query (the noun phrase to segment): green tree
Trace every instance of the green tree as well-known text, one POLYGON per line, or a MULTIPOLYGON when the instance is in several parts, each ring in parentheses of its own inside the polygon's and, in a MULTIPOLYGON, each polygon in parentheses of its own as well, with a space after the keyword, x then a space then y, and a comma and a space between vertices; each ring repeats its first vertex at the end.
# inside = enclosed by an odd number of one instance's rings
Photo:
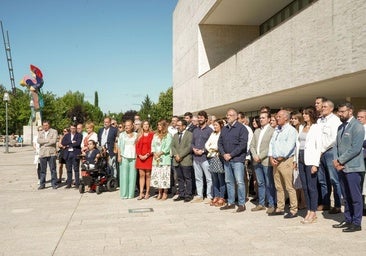
POLYGON ((95 91, 94 101, 94 105, 97 109, 99 105, 99 100, 98 93, 99 92, 95 91))
POLYGON ((141 117, 142 120, 147 120, 151 119, 152 112, 154 105, 154 103, 153 103, 148 95, 147 94, 144 100, 141 105, 141 107, 138 113, 141 117))
POLYGON ((29 93, 16 88, 16 92, 15 95, 10 92, 9 93, 11 100, 9 104, 8 112, 9 116, 9 134, 13 133, 18 134, 22 134, 23 132, 23 126, 28 124, 30 117, 31 112, 30 109, 30 98, 29 93))
POLYGON ((53 128, 59 131, 63 128, 66 127, 66 122, 64 119, 65 113, 67 109, 66 105, 56 97, 56 95, 48 91, 43 93, 44 106, 42 109, 42 120, 46 120, 50 121, 52 128, 53 128))
POLYGON ((28 124, 30 116, 30 105, 29 107, 30 100, 29 93, 16 88, 16 92, 14 95, 11 91, 7 91, 3 85, 0 85, 1 104, 0 105, 0 133, 5 135, 6 131, 6 118, 5 103, 3 100, 4 93, 7 92, 9 95, 10 100, 8 103, 8 130, 9 134, 23 134, 23 126, 28 124))
POLYGON ((96 124, 103 122, 103 119, 104 115, 100 108, 93 105, 88 102, 85 102, 83 106, 84 107, 85 115, 85 121, 91 121, 95 123, 96 124))
MULTIPOLYGON (((42 110, 42 120, 49 120, 53 128, 60 132, 63 128, 68 127, 75 117, 77 122, 93 121, 96 127, 103 126, 103 118, 108 115, 120 122, 127 119, 133 119, 137 111, 135 110, 130 110, 123 113, 103 113, 98 106, 98 93, 95 92, 94 105, 84 100, 84 94, 78 91, 74 92, 68 91, 65 95, 58 97, 52 93, 48 91, 43 93, 44 107, 42 110)), ((27 89, 21 90, 16 88, 16 96, 9 91, 2 85, 0 85, 0 94, 2 98, 4 93, 8 92, 10 96, 10 101, 8 105, 9 134, 13 133, 18 134, 23 134, 23 126, 28 125, 31 113, 29 104, 30 100, 29 92, 27 89)), ((169 120, 172 114, 172 88, 169 88, 166 92, 162 92, 159 97, 158 103, 153 103, 147 94, 141 105, 139 113, 142 119, 147 119, 150 114, 150 121, 153 126, 156 125, 157 121, 162 118, 169 120)), ((1 98, 0 107, 0 133, 5 134, 5 103, 1 98)))
POLYGON ((153 126, 154 127, 155 127, 157 122, 161 119, 165 119, 169 122, 172 116, 173 112, 173 88, 171 87, 169 88, 168 88, 166 92, 164 92, 160 93, 159 99, 157 103, 153 106, 151 118, 151 122, 153 126))
POLYGON ((127 120, 134 120, 134 116, 138 113, 136 110, 129 110, 125 112, 122 118, 122 121, 125 122, 127 120))

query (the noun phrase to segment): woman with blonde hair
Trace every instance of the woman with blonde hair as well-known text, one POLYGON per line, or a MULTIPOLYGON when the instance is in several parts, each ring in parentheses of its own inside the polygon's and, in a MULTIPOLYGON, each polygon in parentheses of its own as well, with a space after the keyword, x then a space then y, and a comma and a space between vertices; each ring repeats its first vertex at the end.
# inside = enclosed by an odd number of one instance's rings
POLYGON ((90 140, 94 140, 92 141, 96 142, 98 141, 98 137, 96 132, 94 130, 94 123, 92 122, 87 122, 86 125, 85 124, 87 134, 83 137, 83 141, 81 147, 82 145, 82 153, 85 153, 88 149, 88 143, 90 140))
POLYGON ((118 142, 118 162, 120 163, 119 167, 120 175, 119 177, 120 181, 120 195, 122 199, 126 199, 133 198, 135 194, 136 178, 137 174, 135 165, 136 157, 136 150, 135 145, 137 137, 137 133, 133 129, 133 124, 132 120, 125 120, 125 130, 119 135, 118 142))
POLYGON ((138 200, 145 199, 149 199, 150 195, 150 183, 151 177, 152 161, 153 159, 151 151, 151 146, 154 134, 152 130, 148 121, 142 121, 142 127, 139 132, 137 137, 136 148, 136 168, 139 173, 139 189, 140 193, 138 198, 138 200), (146 190, 144 196, 144 188, 146 184, 146 190))
POLYGON ((166 120, 163 119, 159 121, 158 120, 157 129, 153 137, 151 150, 153 154, 152 172, 151 177, 151 182, 152 186, 158 188, 158 193, 157 200, 166 200, 168 196, 167 192, 170 187, 171 158, 170 153, 172 137, 168 131, 168 124, 166 120))

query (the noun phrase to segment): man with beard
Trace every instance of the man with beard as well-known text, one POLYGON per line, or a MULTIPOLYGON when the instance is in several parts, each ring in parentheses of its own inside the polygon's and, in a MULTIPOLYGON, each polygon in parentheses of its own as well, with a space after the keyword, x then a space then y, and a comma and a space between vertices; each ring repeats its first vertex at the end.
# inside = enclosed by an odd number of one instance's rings
POLYGON ((351 232, 360 231, 361 227, 363 207, 361 188, 361 183, 365 170, 362 147, 365 134, 365 131, 362 124, 353 117, 353 105, 348 102, 338 105, 338 114, 342 123, 338 129, 335 147, 335 159, 333 161, 334 166, 338 172, 340 179, 341 186, 343 197, 345 204, 344 214, 345 220, 337 224, 333 225, 333 228, 343 228, 342 232, 351 232))
POLYGON ((211 174, 209 171, 209 164, 207 158, 207 152, 205 149, 205 144, 208 139, 213 131, 207 124, 208 116, 205 111, 201 111, 197 113, 198 123, 198 127, 193 130, 192 146, 193 162, 193 166, 195 175, 195 179, 197 192, 197 196, 192 202, 203 202, 204 176, 206 183, 206 196, 209 203, 212 198, 212 181, 211 174))

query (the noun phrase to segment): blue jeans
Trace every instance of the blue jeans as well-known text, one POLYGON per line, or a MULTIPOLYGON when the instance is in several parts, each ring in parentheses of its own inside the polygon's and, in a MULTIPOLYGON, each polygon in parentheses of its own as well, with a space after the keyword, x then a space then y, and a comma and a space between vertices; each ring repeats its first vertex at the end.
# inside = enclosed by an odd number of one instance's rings
POLYGON ((276 199, 276 192, 274 183, 273 172, 273 167, 271 166, 265 166, 260 163, 256 165, 255 166, 255 172, 257 181, 258 189, 259 205, 265 206, 265 199, 267 199, 269 208, 270 207, 274 207, 276 199))
POLYGON ((319 203, 326 206, 330 206, 330 200, 331 186, 333 187, 334 203, 334 207, 341 208, 341 188, 337 171, 334 167, 332 162, 334 158, 333 149, 330 149, 323 153, 320 160, 320 164, 318 172, 318 182, 320 186, 320 195, 321 199, 319 203))
POLYGON ((40 186, 45 186, 46 177, 47 169, 47 163, 48 163, 51 174, 51 184, 53 187, 57 186, 57 182, 56 163, 56 156, 51 156, 49 157, 45 157, 39 158, 40 162, 41 171, 40 172, 40 186))
POLYGON ((212 179, 211 174, 208 169, 209 169, 209 164, 207 160, 203 162, 193 161, 194 172, 195 174, 195 179, 197 194, 199 197, 203 198, 203 174, 205 175, 207 188, 206 193, 207 198, 212 199, 212 179))
POLYGON ((226 188, 225 179, 225 174, 223 173, 216 173, 212 172, 213 190, 213 195, 214 197, 223 198, 225 197, 226 188))
POLYGON ((235 200, 235 184, 237 184, 238 198, 238 204, 240 205, 244 205, 245 203, 245 195, 246 189, 245 191, 244 174, 244 163, 240 162, 226 161, 224 162, 225 176, 225 180, 227 188, 228 196, 228 204, 234 204, 235 200))
POLYGON ((315 211, 317 210, 318 200, 317 179, 317 173, 311 174, 311 170, 312 166, 309 166, 305 165, 304 160, 304 150, 300 150, 299 153, 298 161, 298 165, 299 173, 302 185, 302 188, 304 192, 307 209, 311 211, 315 211))

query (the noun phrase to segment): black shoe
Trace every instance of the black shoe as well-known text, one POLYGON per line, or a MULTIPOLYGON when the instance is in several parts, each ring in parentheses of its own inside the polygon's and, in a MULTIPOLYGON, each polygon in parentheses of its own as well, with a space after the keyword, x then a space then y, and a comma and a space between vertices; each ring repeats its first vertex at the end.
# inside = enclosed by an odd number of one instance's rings
POLYGON ((66 189, 70 189, 71 187, 71 185, 68 185, 64 188, 66 189))
POLYGON ((58 189, 58 185, 55 185, 51 187, 54 189, 58 189))
POLYGON ((173 201, 181 201, 185 200, 185 198, 180 196, 176 197, 178 198, 173 199, 173 201))
POLYGON ((45 187, 46 186, 42 185, 38 187, 38 191, 39 190, 45 189, 45 187))
POLYGON ((237 213, 240 212, 244 212, 246 209, 245 205, 239 205, 236 211, 237 213))
POLYGON ((332 209, 327 212, 330 214, 335 214, 342 213, 340 206, 339 208, 337 207, 332 207, 334 208, 330 208, 332 209))
POLYGON ((291 212, 287 213, 284 217, 284 218, 289 219, 290 218, 294 218, 298 216, 297 213, 294 213, 294 214, 291 212))
POLYGON ((349 223, 345 221, 343 221, 337 224, 332 225, 333 228, 347 228, 351 226, 352 224, 353 223, 349 223))
POLYGON ((258 201, 258 197, 255 197, 251 199, 250 202, 254 203, 258 201))
POLYGON ((220 210, 224 210, 235 209, 235 204, 227 204, 221 207, 220 206, 220 210))
POLYGON ((275 211, 273 212, 268 214, 268 216, 275 216, 284 215, 284 211, 275 211))
POLYGON ((189 196, 187 197, 185 197, 184 200, 185 204, 187 202, 191 202, 193 198, 194 197, 189 196))
POLYGON ((342 231, 345 232, 352 232, 361 231, 361 226, 356 225, 352 224, 350 226, 343 229, 342 231))

